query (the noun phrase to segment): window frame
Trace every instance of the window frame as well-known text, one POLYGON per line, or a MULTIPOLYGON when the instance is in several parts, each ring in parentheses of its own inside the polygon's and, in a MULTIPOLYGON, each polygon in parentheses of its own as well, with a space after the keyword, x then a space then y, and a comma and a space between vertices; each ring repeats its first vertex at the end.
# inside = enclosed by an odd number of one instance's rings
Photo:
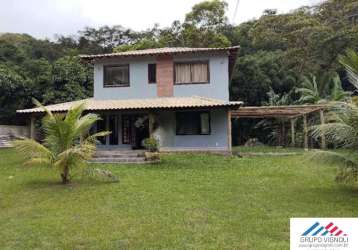
POLYGON ((148 84, 156 84, 157 82, 157 64, 155 63, 148 63, 147 69, 148 71, 148 84), (155 81, 151 81, 150 78, 150 72, 149 68, 150 70, 150 65, 154 65, 155 67, 155 72, 154 77, 155 75, 155 81))
MULTIPOLYGON (((200 84, 210 84, 210 61, 208 60, 196 60, 194 61, 180 61, 174 62, 173 77, 173 84, 176 85, 183 85, 200 84), (196 82, 182 83, 178 83, 175 81, 176 77, 176 65, 178 65, 179 64, 206 64, 207 66, 207 81, 203 82, 196 82)), ((190 69, 191 70, 190 75, 191 79, 192 77, 192 70, 190 69)))
POLYGON ((208 111, 198 111, 192 110, 194 111, 179 111, 175 112, 175 131, 177 136, 204 136, 211 135, 211 112, 207 110, 208 111), (179 133, 178 130, 178 114, 184 114, 186 113, 198 113, 199 118, 200 122, 200 126, 199 130, 201 131, 202 126, 201 123, 201 114, 207 114, 208 116, 208 133, 197 133, 199 134, 193 133, 179 133))
POLYGON ((129 145, 131 144, 132 132, 132 125, 131 116, 128 114, 122 114, 121 117, 121 126, 122 140, 122 144, 125 145, 129 145), (128 122, 128 127, 125 128, 126 124, 124 123, 128 122), (128 132, 127 136, 126 136, 125 132, 128 132), (124 131, 127 129, 128 129, 128 131, 124 131))
POLYGON ((103 65, 103 87, 105 88, 122 87, 129 87, 130 85, 130 64, 109 64, 107 65, 103 65), (106 68, 115 67, 121 67, 119 66, 123 66, 127 67, 128 71, 128 83, 122 84, 116 84, 114 85, 106 84, 106 68))

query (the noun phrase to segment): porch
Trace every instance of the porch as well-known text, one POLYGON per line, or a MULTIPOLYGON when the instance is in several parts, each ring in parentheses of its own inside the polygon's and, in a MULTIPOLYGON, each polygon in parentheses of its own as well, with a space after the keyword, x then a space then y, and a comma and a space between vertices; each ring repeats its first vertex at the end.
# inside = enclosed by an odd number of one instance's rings
POLYGON ((230 129, 231 125, 229 113, 228 109, 218 108, 210 109, 183 109, 157 110, 119 111, 103 112, 97 113, 103 118, 93 127, 92 132, 107 131, 111 131, 111 134, 100 139, 98 146, 98 151, 120 151, 124 152, 130 150, 144 150, 143 140, 152 137, 158 140, 159 144, 159 150, 162 152, 203 152, 213 151, 218 152, 229 152, 231 149, 231 133, 230 129))
MULTIPOLYGON (((73 106, 81 102, 86 102, 86 112, 97 113, 103 118, 92 128, 92 132, 108 130, 112 132, 109 136, 102 138, 98 146, 99 151, 116 151, 139 149, 143 149, 143 139, 150 137, 154 137, 159 141, 160 151, 190 151, 205 152, 209 151, 222 152, 231 152, 231 127, 230 114, 231 110, 236 109, 241 105, 241 102, 228 102, 214 99, 194 96, 196 97, 176 97, 145 99, 136 100, 132 99, 128 100, 97 100, 91 99, 80 101, 51 105, 45 107, 52 112, 65 112, 73 106)), ((35 123, 36 117, 43 115, 43 110, 39 108, 20 110, 17 113, 30 115, 30 137, 35 138, 35 123)))

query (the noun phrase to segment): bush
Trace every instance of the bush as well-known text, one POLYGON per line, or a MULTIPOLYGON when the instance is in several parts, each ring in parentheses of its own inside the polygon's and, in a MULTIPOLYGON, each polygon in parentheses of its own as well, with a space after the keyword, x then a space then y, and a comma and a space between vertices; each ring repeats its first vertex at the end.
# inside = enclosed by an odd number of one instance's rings
POLYGON ((159 142, 156 138, 150 137, 152 138, 146 138, 143 142, 144 147, 149 151, 152 152, 157 152, 159 149, 159 142))

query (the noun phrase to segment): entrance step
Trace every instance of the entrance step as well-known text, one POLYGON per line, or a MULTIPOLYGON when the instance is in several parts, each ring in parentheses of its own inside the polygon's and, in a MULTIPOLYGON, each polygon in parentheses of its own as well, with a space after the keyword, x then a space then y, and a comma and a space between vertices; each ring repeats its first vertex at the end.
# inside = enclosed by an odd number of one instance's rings
POLYGON ((89 162, 94 163, 131 163, 135 164, 146 163, 150 163, 145 159, 144 154, 145 150, 98 150, 94 156, 94 158, 89 162))
POLYGON ((146 162, 145 157, 127 158, 119 158, 101 157, 96 157, 98 158, 93 158, 91 161, 91 163, 120 163, 122 164, 127 163, 127 164, 131 163, 136 164, 143 163, 147 163, 147 160, 146 162))
POLYGON ((144 150, 116 150, 118 151, 110 150, 97 150, 95 156, 96 157, 113 157, 117 158, 136 157, 144 156, 144 150))
POLYGON ((13 140, 8 136, 0 136, 0 148, 8 148, 12 147, 11 141, 13 140))

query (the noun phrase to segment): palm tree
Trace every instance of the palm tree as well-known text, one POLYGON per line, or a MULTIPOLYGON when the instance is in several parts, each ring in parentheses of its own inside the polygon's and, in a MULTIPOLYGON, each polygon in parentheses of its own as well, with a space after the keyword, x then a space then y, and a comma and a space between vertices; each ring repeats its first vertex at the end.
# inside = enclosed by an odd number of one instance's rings
POLYGON ((324 136, 328 142, 333 144, 340 148, 344 148, 347 150, 342 152, 336 151, 335 152, 329 151, 319 151, 314 154, 315 158, 331 160, 343 164, 338 173, 337 178, 338 181, 351 182, 358 182, 358 107, 352 103, 336 103, 333 107, 331 112, 328 115, 328 123, 312 127, 312 136, 317 139, 324 136))
POLYGON ((310 75, 303 77, 302 86, 296 90, 301 96, 298 102, 305 104, 312 104, 323 103, 333 101, 346 101, 350 99, 351 93, 343 90, 341 81, 338 75, 335 73, 333 77, 327 74, 318 79, 315 75, 310 74, 310 75))
MULTIPOLYGON (((338 147, 347 149, 348 151, 343 152, 321 151, 314 154, 315 157, 321 159, 328 159, 339 163, 341 166, 337 175, 337 181, 358 183, 358 106, 352 102, 341 103, 339 102, 333 102, 333 109, 329 112, 328 123, 312 127, 312 133, 313 137, 319 138, 324 136, 327 141, 338 147)), ((346 55, 339 58, 340 63, 345 66, 350 81, 358 90, 358 54, 351 50, 347 50, 346 55)), ((347 100, 347 92, 344 92, 341 86, 341 83, 335 80, 331 96, 331 100, 334 101, 347 100)))
POLYGON ((349 48, 346 52, 346 55, 342 56, 340 56, 339 60, 340 62, 345 68, 347 72, 348 76, 349 79, 353 86, 354 85, 358 90, 358 53, 350 49, 349 48))
POLYGON ((331 84, 332 82, 332 84, 328 98, 329 101, 337 102, 344 101, 349 101, 350 98, 352 93, 348 91, 344 91, 343 86, 342 88, 342 83, 339 76, 336 74, 332 79, 331 84))
POLYGON ((287 93, 283 93, 282 95, 278 94, 272 89, 268 92, 267 91, 268 101, 263 103, 266 106, 278 106, 289 105, 293 103, 293 101, 291 97, 292 93, 292 91, 291 91, 287 93))
POLYGON ((301 98, 299 100, 300 103, 310 103, 312 104, 317 103, 322 99, 322 89, 318 84, 317 77, 312 74, 303 77, 302 86, 302 87, 297 89, 297 92, 301 94, 301 98))
POLYGON ((69 183, 71 178, 70 171, 85 165, 87 160, 91 159, 95 151, 96 137, 105 136, 110 132, 100 132, 90 135, 89 132, 94 123, 101 119, 97 114, 88 114, 81 116, 85 108, 85 102, 71 108, 66 115, 60 114, 54 114, 35 100, 37 106, 42 107, 46 113, 46 115, 43 120, 43 125, 45 137, 43 145, 31 139, 18 140, 14 142, 16 149, 27 157, 25 164, 38 165, 44 164, 48 166, 53 167, 59 170, 63 185, 69 183))

